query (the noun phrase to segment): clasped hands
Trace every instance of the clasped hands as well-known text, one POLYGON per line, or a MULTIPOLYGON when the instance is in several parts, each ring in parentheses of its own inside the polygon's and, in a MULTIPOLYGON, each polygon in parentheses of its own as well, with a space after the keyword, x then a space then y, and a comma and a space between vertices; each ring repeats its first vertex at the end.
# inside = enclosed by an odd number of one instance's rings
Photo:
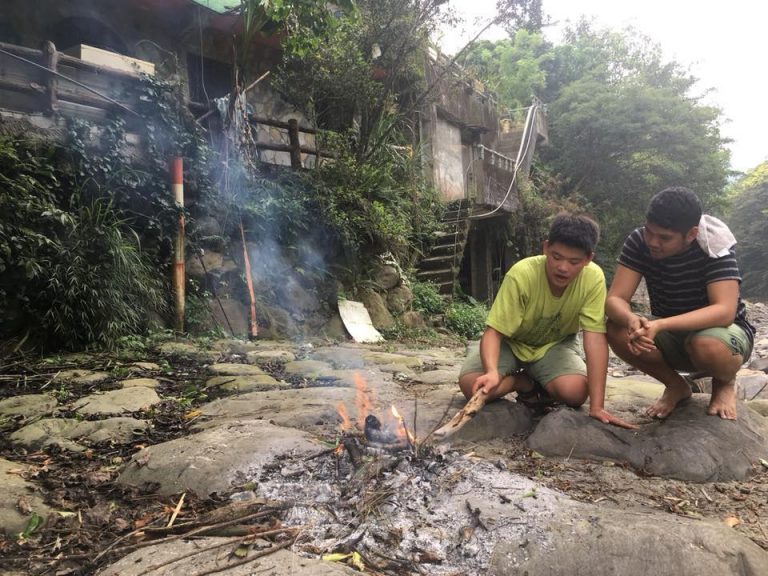
POLYGON ((661 329, 659 320, 652 320, 642 316, 637 315, 633 315, 627 325, 628 337, 628 348, 633 354, 637 355, 657 349, 654 342, 655 337, 661 329))

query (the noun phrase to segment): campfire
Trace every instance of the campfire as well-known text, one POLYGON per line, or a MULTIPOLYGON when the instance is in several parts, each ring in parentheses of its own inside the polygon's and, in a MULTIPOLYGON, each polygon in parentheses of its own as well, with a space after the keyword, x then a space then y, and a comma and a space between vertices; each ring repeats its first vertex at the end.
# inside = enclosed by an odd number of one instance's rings
MULTIPOLYGON (((354 414, 343 402, 337 405, 339 424, 331 446, 309 456, 287 456, 274 467, 266 467, 257 479, 259 495, 272 501, 290 501, 291 505, 282 519, 283 525, 297 531, 293 549, 308 555, 347 564, 367 573, 393 575, 430 574, 434 576, 483 573, 487 568, 496 539, 510 541, 519 538, 525 523, 518 518, 519 509, 510 518, 486 517, 478 506, 488 498, 499 501, 490 490, 521 492, 531 489, 528 481, 509 478, 493 464, 469 458, 448 446, 429 442, 438 431, 427 431, 421 440, 395 406, 378 406, 373 390, 358 375, 355 382, 354 414)), ((454 428, 457 420, 468 421, 476 411, 470 406, 447 424, 454 428)))
POLYGON ((354 381, 356 391, 355 404, 357 414, 355 424, 350 419, 345 405, 341 401, 337 406, 337 411, 341 420, 339 427, 342 436, 341 445, 349 451, 351 456, 363 447, 395 451, 407 449, 413 450, 416 445, 416 438, 408 429, 403 418, 393 404, 388 410, 384 410, 380 418, 374 412, 375 399, 373 393, 359 374, 355 374, 354 381))

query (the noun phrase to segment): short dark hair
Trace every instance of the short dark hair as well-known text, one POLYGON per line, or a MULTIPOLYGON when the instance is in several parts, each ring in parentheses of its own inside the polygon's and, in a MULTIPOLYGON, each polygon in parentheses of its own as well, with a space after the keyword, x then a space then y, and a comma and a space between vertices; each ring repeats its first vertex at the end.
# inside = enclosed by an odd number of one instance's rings
POLYGON ((697 195, 691 190, 681 186, 669 187, 656 194, 650 201, 646 214, 646 219, 650 222, 663 228, 676 231, 685 234, 692 228, 698 225, 702 215, 702 205, 697 195))
POLYGON ((547 239, 550 245, 558 242, 570 247, 584 250, 588 254, 592 254, 598 242, 600 233, 598 224, 590 217, 583 215, 573 215, 569 213, 560 213, 553 220, 550 227, 547 239))

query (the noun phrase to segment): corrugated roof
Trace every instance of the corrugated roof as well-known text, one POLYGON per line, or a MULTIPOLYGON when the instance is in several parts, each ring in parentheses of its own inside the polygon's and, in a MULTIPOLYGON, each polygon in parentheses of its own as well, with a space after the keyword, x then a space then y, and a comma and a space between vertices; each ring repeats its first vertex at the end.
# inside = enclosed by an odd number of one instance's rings
POLYGON ((240 6, 240 0, 190 0, 207 8, 218 13, 224 13, 240 6))

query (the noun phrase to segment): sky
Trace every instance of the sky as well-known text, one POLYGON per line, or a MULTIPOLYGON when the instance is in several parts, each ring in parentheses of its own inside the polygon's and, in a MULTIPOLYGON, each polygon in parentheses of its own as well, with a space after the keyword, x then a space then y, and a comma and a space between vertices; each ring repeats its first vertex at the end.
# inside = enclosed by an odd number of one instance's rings
MULTIPOLYGON (((557 24, 544 30, 552 42, 560 42, 562 26, 568 21, 576 22, 582 14, 593 20, 597 26, 620 30, 628 26, 634 27, 660 45, 666 60, 675 60, 700 79, 696 89, 698 95, 712 89, 703 101, 723 109, 721 135, 734 140, 728 146, 732 153, 731 168, 745 172, 768 159, 768 75, 765 71, 768 54, 768 3, 761 0, 731 0, 727 2, 704 2, 700 0, 646 0, 629 2, 621 0, 542 0, 543 9, 557 24)), ((440 41, 443 51, 454 52, 483 26, 476 21, 486 22, 495 15, 495 0, 450 0, 450 4, 464 21, 464 25, 449 31, 440 41)), ((493 40, 505 37, 502 30, 491 30, 482 37, 493 40)))

